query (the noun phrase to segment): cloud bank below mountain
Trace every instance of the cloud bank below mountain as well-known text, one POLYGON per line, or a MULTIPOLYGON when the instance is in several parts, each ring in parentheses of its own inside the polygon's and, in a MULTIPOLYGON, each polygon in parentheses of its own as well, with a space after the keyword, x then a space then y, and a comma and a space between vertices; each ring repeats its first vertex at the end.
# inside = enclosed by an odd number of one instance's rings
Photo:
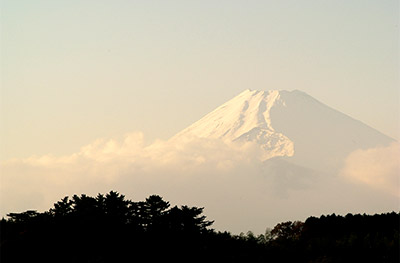
POLYGON ((151 194, 158 194, 176 204, 187 204, 206 207, 205 213, 216 222, 215 228, 237 232, 251 230, 262 233, 265 228, 283 220, 303 219, 310 215, 319 215, 323 213, 370 212, 386 211, 397 208, 397 196, 387 188, 398 175, 389 170, 385 170, 387 165, 396 166, 395 157, 398 152, 381 149, 362 151, 351 154, 344 172, 346 178, 357 178, 349 183, 339 177, 333 178, 294 166, 287 165, 283 174, 279 162, 287 162, 287 159, 272 159, 266 162, 259 158, 262 154, 262 148, 254 142, 228 143, 218 139, 196 138, 176 142, 158 140, 150 145, 145 145, 144 135, 140 133, 131 133, 120 139, 100 139, 81 148, 79 152, 64 157, 43 156, 7 161, 1 164, 1 182, 0 186, 1 214, 31 209, 38 210, 46 210, 65 195, 79 194, 83 193, 95 195, 99 192, 114 190, 124 193, 131 199, 140 200, 151 194), (369 180, 374 180, 372 170, 369 179, 363 179, 351 171, 357 170, 356 165, 381 156, 383 150, 388 158, 394 160, 385 162, 372 162, 377 172, 381 168, 389 173, 381 177, 381 187, 370 187, 369 180), (364 198, 375 198, 370 202, 366 203, 364 198))

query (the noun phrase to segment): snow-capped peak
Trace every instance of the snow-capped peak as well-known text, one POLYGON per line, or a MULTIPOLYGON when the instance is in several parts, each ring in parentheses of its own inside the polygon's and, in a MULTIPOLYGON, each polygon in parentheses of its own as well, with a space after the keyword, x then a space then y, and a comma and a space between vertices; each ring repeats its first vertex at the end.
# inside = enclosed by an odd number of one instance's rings
POLYGON ((356 149, 364 149, 378 145, 386 145, 393 140, 370 127, 356 120, 323 104, 307 94, 298 90, 289 91, 283 90, 274 90, 264 91, 247 89, 174 136, 171 140, 178 140, 182 138, 199 137, 204 138, 221 139, 227 142, 252 142, 257 144, 263 149, 264 155, 260 158, 265 160, 277 156, 294 156, 294 161, 301 164, 337 166, 350 152, 356 149))
POLYGON ((258 143, 265 151, 264 159, 276 156, 292 156, 294 152, 293 142, 283 134, 275 131, 272 125, 270 115, 270 110, 277 102, 280 98, 281 91, 274 90, 268 91, 261 91, 248 89, 219 107, 175 136, 175 138, 183 136, 192 136, 208 138, 218 138, 223 140, 232 142, 237 141, 250 141, 258 143))

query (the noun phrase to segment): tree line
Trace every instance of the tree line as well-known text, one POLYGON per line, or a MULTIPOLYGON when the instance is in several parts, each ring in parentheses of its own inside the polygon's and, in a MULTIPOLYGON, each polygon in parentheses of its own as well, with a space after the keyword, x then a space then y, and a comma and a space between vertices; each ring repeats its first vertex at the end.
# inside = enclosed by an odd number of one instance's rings
POLYGON ((124 195, 112 191, 104 195, 99 193, 95 198, 85 195, 66 197, 55 203, 53 207, 46 212, 28 211, 20 213, 11 213, 0 221, 1 240, 0 247, 0 262, 157 262, 161 261, 188 262, 399 262, 400 245, 399 236, 400 213, 395 212, 372 215, 349 214, 345 216, 332 215, 308 218, 305 222, 296 221, 283 222, 257 236, 250 232, 246 234, 234 235, 228 232, 220 232, 211 228, 213 221, 208 221, 203 213, 204 208, 184 206, 172 206, 159 195, 151 195, 143 201, 135 202, 126 199, 124 195))

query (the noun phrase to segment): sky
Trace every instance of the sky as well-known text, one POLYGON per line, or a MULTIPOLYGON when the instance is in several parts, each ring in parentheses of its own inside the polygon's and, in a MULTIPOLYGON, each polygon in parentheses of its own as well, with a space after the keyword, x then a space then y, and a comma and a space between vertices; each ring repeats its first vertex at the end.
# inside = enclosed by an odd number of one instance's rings
POLYGON ((167 139, 220 105, 246 89, 267 90, 302 90, 326 104, 361 121, 398 140, 399 137, 399 3, 393 0, 375 1, 191 1, 90 1, 2 0, 1 5, 1 91, 0 160, 52 154, 58 156, 72 153, 96 139, 122 135, 131 132, 143 132, 148 144, 157 139, 167 139))
POLYGON ((85 193, 89 195, 115 190, 134 200, 142 200, 151 194, 159 194, 174 204, 205 206, 205 212, 220 230, 264 232, 265 227, 287 220, 304 220, 307 216, 333 212, 344 215, 349 212, 372 213, 399 210, 399 143, 367 149, 359 149, 343 157, 343 165, 335 176, 319 176, 301 167, 286 166, 287 174, 273 173, 274 165, 269 166, 259 159, 260 148, 251 143, 242 145, 230 144, 211 138, 199 138, 189 141, 172 142, 168 139, 219 106, 247 89, 260 90, 301 90, 333 108, 367 124, 396 140, 400 140, 399 75, 399 1, 339 1, 234 1, 151 1, 97 1, 2 0, 1 5, 0 38, 0 215, 31 209, 43 211, 65 195, 85 193), (292 176, 294 170, 304 176, 292 176))

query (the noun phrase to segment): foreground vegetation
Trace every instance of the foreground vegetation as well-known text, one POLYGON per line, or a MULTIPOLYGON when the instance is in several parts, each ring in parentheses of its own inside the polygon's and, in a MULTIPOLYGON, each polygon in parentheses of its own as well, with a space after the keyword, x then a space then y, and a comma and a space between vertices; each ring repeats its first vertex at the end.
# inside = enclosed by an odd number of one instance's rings
POLYGON ((309 218, 304 222, 284 222, 277 225, 263 235, 256 236, 250 232, 245 235, 233 235, 227 232, 218 232, 210 228, 212 224, 203 214, 203 208, 183 206, 173 207, 159 196, 153 194, 144 201, 134 202, 125 199, 125 196, 113 191, 105 195, 100 194, 95 197, 83 195, 63 198, 48 211, 41 213, 30 211, 9 214, 7 219, 1 219, 1 262, 154 262, 171 260, 171 262, 399 262, 399 234, 400 214, 395 212, 377 215, 355 215, 349 214, 344 217, 333 215, 309 218))

